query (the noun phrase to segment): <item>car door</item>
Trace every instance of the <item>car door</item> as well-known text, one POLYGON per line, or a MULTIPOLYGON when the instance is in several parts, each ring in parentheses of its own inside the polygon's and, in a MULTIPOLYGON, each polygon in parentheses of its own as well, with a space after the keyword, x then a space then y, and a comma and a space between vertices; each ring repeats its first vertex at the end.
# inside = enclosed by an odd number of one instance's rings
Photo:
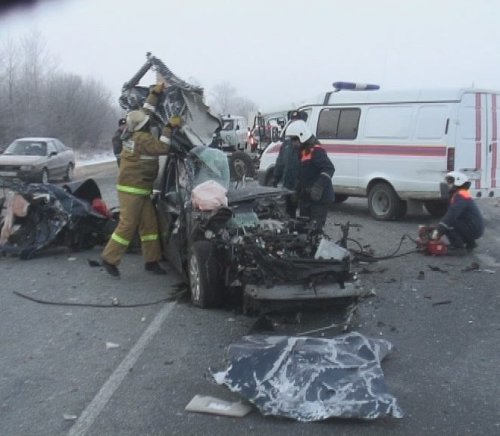
POLYGON ((61 176, 61 158, 54 142, 51 140, 47 142, 47 168, 49 172, 51 179, 57 178, 61 176))
POLYGON ((156 205, 162 250, 164 255, 178 271, 185 275, 185 262, 187 258, 186 227, 186 211, 184 207, 185 198, 187 194, 185 189, 179 181, 180 174, 184 171, 184 164, 181 158, 175 154, 167 158, 161 180, 160 191, 156 199, 156 205))

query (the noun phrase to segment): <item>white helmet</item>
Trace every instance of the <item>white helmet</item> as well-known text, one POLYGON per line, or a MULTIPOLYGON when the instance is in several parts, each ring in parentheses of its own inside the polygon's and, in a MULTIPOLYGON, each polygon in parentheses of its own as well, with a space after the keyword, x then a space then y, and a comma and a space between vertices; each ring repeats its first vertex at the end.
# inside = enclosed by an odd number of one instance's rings
POLYGON ((298 137, 300 143, 303 144, 313 136, 313 134, 307 126, 303 120, 297 120, 290 123, 285 132, 285 136, 298 137))
POLYGON ((452 171, 448 173, 447 173, 445 177, 445 179, 448 183, 453 185, 456 187, 460 187, 469 182, 469 179, 467 175, 461 172, 457 171, 452 171))
POLYGON ((139 110, 135 110, 128 113, 126 119, 127 126, 129 130, 134 132, 140 130, 149 120, 149 116, 144 113, 143 111, 139 110))

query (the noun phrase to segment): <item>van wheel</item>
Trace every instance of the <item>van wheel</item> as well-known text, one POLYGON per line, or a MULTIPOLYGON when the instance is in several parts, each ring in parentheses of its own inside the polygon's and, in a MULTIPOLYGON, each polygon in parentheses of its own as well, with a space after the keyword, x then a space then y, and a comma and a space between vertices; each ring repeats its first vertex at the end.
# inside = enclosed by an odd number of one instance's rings
POLYGON ((220 271, 220 269, 213 252, 213 247, 211 243, 207 241, 197 241, 193 243, 190 251, 188 265, 188 270, 191 294, 191 300, 194 305, 203 308, 210 308, 220 305, 224 289, 223 276, 220 271))
POLYGON ((229 159, 230 174, 231 180, 241 180, 245 177, 255 177, 255 170, 254 163, 252 159, 247 153, 241 151, 237 151, 232 153, 229 159))
POLYGON ((406 201, 401 200, 392 187, 386 183, 377 183, 369 190, 368 205, 370 214, 374 219, 382 221, 401 219, 406 214, 407 206, 406 201))
POLYGON ((439 218, 445 215, 448 209, 448 203, 447 201, 437 200, 429 200, 424 202, 424 204, 425 208, 432 217, 436 217, 439 218))

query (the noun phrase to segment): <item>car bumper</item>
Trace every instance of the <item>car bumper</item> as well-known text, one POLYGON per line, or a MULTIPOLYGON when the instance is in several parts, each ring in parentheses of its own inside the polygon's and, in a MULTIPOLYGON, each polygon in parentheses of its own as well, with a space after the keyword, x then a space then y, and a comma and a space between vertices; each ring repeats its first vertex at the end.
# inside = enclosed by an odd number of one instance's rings
POLYGON ((0 170, 0 178, 11 179, 16 179, 21 180, 25 182, 36 182, 40 181, 42 173, 39 171, 35 172, 31 171, 27 172, 28 171, 20 171, 10 170, 8 171, 0 170))
POLYGON ((268 288, 262 286, 250 285, 246 285, 244 293, 255 300, 306 300, 339 298, 352 297, 359 297, 363 295, 365 291, 359 285, 357 281, 344 283, 343 287, 337 283, 316 285, 307 287, 300 285, 278 285, 268 288))

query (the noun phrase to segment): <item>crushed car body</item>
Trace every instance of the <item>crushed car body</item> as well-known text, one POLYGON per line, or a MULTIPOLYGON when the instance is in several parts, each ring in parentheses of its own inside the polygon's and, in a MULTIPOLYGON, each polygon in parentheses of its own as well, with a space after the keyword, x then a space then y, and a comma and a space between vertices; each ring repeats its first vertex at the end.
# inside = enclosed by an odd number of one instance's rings
POLYGON ((116 219, 102 200, 100 189, 92 178, 60 186, 49 184, 2 181, 0 185, 7 189, 5 197, 0 200, 1 211, 0 220, 0 254, 8 254, 17 255, 22 259, 30 259, 42 250, 52 246, 65 246, 74 250, 86 249, 105 243, 116 225, 116 219))
POLYGON ((196 147, 186 154, 174 153, 167 158, 156 199, 156 205, 164 254, 189 282, 192 302, 201 307, 211 307, 219 305, 228 296, 238 294, 257 300, 285 300, 354 297, 361 295, 361 290, 356 286, 350 268, 350 256, 348 251, 330 241, 306 219, 289 219, 284 212, 283 196, 291 194, 289 190, 260 186, 255 181, 235 188, 229 181, 227 160, 221 151, 205 147, 196 147), (205 191, 205 207, 200 207, 196 200, 196 189, 208 181, 215 183, 213 191, 205 191), (326 243, 331 249, 324 249, 326 243))

